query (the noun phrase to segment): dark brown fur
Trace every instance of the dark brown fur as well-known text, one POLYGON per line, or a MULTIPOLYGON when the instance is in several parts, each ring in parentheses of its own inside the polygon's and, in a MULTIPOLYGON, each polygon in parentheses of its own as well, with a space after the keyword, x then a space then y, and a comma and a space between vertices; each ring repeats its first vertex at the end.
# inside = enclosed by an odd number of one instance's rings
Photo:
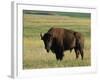
POLYGON ((64 51, 66 50, 70 50, 70 52, 73 48, 74 49, 76 54, 76 57, 77 59, 80 53, 83 60, 83 53, 84 55, 83 51, 84 45, 84 41, 83 37, 81 33, 66 29, 62 28, 50 28, 48 32, 44 34, 44 36, 41 35, 41 39, 43 40, 45 44, 45 48, 47 51, 48 53, 50 49, 53 53, 55 53, 57 61, 58 60, 62 60, 64 55, 64 51))

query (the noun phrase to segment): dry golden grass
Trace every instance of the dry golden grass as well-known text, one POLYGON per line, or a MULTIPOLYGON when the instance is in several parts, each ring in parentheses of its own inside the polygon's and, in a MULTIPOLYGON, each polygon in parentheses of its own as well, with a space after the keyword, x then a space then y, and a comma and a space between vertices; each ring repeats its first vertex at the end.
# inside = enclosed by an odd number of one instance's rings
POLYGON ((75 66, 73 67, 77 66, 75 67, 80 66, 89 66, 91 64, 90 55, 91 57, 90 52, 90 43, 89 39, 84 42, 88 45, 85 46, 84 53, 84 59, 82 62, 81 57, 81 55, 78 60, 76 60, 75 55, 74 49, 70 54, 70 51, 65 51, 64 53, 65 55, 62 61, 58 64, 58 61, 56 59, 55 54, 51 53, 53 52, 48 53, 46 52, 43 45, 44 45, 42 41, 40 40, 36 40, 35 42, 35 40, 31 38, 32 39, 24 39, 24 46, 25 44, 24 49, 24 66, 25 70, 27 68, 31 69, 34 68, 41 68, 56 67, 71 67, 75 66))
POLYGON ((24 40, 23 49, 23 68, 25 69, 42 68, 46 68, 63 67, 69 67, 86 66, 90 66, 91 64, 91 55, 90 48, 91 50, 91 45, 90 41, 91 43, 90 35, 91 31, 89 30, 91 29, 90 26, 90 18, 84 18, 64 16, 56 16, 44 15, 46 16, 40 15, 24 14, 24 35, 23 42, 24 40), (51 28, 52 27, 60 27, 73 30, 81 32, 84 35, 85 39, 85 43, 84 56, 84 60, 81 60, 81 56, 77 61, 75 58, 75 54, 74 49, 71 54, 70 51, 65 51, 64 53, 65 55, 62 61, 60 62, 56 60, 55 54, 51 53, 53 52, 48 53, 45 51, 43 42, 42 41, 40 38, 40 33, 43 32, 41 33, 47 32, 49 28, 51 28))

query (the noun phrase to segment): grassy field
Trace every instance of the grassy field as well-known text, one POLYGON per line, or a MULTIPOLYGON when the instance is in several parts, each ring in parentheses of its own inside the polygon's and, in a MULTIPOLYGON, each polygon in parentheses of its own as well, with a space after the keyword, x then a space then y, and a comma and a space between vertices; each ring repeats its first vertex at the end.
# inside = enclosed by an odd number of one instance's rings
POLYGON ((91 22, 89 14, 75 13, 70 13, 70 15, 67 13, 60 13, 56 12, 48 14, 43 14, 46 12, 39 14, 36 13, 36 11, 32 11, 29 13, 24 11, 23 16, 23 25, 24 23, 23 29, 24 33, 23 31, 23 68, 26 69, 42 68, 46 68, 63 67, 69 67, 86 66, 90 66, 91 64, 91 51, 90 53, 91 45, 91 33, 90 35, 91 31, 90 22, 91 22), (69 29, 80 32, 84 35, 85 39, 85 44, 84 55, 84 59, 82 62, 81 57, 77 60, 75 58, 75 54, 74 49, 70 54, 70 51, 65 51, 64 53, 65 55, 62 61, 57 61, 55 56, 52 52, 48 53, 45 51, 43 42, 42 41, 40 38, 40 33, 44 33, 48 31, 51 27, 57 27, 69 29))

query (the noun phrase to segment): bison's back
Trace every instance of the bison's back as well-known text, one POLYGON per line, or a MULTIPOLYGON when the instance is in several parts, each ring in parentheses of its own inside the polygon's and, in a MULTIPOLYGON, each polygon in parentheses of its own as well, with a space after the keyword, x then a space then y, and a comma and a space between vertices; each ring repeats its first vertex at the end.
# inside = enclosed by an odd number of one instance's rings
POLYGON ((67 50, 71 49, 75 47, 75 40, 76 40, 74 35, 74 31, 65 29, 64 31, 64 35, 63 42, 65 50, 67 50))
POLYGON ((47 32, 49 33, 53 36, 54 40, 55 38, 57 43, 58 42, 57 44, 59 44, 63 46, 65 50, 73 48, 75 45, 75 40, 74 31, 66 29, 60 28, 52 28, 47 32))

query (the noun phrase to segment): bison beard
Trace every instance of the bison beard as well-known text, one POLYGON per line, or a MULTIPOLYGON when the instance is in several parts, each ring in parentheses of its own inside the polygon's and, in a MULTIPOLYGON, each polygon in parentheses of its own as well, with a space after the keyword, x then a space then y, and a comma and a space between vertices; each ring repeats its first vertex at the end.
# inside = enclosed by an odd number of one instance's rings
POLYGON ((42 40, 43 40, 45 47, 45 48, 47 51, 48 53, 50 49, 56 56, 57 61, 58 60, 62 60, 64 55, 64 51, 67 50, 73 51, 71 50, 74 49, 76 54, 76 60, 79 56, 80 53, 82 60, 83 60, 84 55, 82 54, 84 54, 83 50, 84 46, 84 41, 83 37, 81 33, 66 29, 60 28, 52 28, 50 29, 49 29, 47 33, 43 34, 45 35, 40 34, 42 40))

